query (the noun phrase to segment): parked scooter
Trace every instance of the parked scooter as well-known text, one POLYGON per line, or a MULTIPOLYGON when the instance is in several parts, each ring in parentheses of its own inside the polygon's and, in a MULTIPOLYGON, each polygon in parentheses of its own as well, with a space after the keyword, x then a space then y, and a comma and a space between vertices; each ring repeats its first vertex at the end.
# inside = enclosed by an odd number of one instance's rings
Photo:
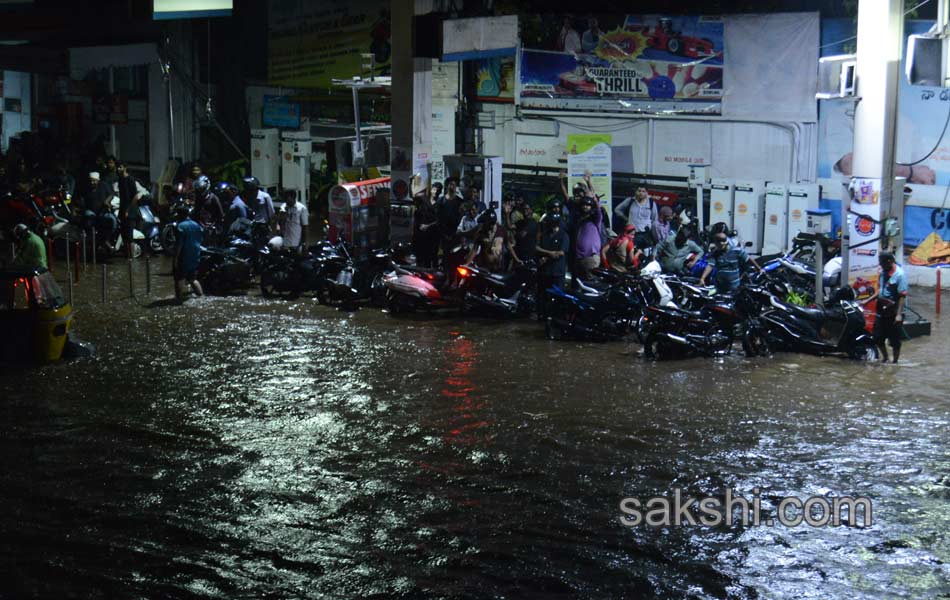
POLYGON ((781 301, 774 293, 770 296, 768 309, 761 314, 760 320, 772 349, 819 355, 842 355, 852 359, 869 361, 878 359, 878 351, 872 338, 865 329, 866 324, 863 306, 854 301, 854 290, 849 287, 841 287, 833 294, 826 308, 806 308, 781 301))

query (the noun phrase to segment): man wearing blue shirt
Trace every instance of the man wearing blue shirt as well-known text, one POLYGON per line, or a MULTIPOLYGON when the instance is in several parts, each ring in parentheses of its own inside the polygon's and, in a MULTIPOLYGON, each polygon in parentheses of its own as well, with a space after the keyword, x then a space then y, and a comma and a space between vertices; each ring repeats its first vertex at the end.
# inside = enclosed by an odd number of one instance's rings
POLYGON ((181 288, 182 282, 188 283, 196 296, 203 296, 203 291, 200 284, 197 280, 196 272, 199 264, 203 231, 200 225, 192 219, 187 208, 180 210, 176 216, 178 220, 176 235, 176 246, 174 266, 174 278, 176 298, 180 301, 185 297, 181 288))
POLYGON ((700 279, 700 285, 705 285, 705 281, 715 266, 717 271, 715 283, 718 293, 731 293, 739 288, 741 280, 741 274, 748 269, 750 265, 761 272, 759 265, 741 248, 731 246, 727 234, 720 231, 713 236, 713 252, 709 262, 700 279))
POLYGON ((889 252, 881 252, 879 259, 881 273, 879 281, 879 291, 866 300, 865 304, 877 298, 877 308, 874 329, 875 340, 881 353, 882 362, 888 362, 888 355, 885 342, 889 342, 893 351, 893 362, 897 363, 900 355, 903 321, 903 312, 909 288, 906 276, 902 268, 896 262, 895 256, 889 252))

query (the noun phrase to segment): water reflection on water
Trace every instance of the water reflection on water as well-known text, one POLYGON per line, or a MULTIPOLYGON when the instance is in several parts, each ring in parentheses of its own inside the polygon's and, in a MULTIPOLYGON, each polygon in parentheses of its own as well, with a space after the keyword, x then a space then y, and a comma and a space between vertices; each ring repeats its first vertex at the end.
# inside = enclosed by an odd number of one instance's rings
POLYGON ((0 563, 5 567, 0 596, 177 597, 686 597, 931 597, 948 592, 950 470, 945 364, 950 357, 937 322, 933 338, 911 342, 904 353, 908 366, 880 368, 838 360, 795 356, 644 364, 635 345, 547 342, 535 322, 504 323, 327 310, 310 301, 268 302, 251 295, 147 308, 118 301, 103 309, 79 298, 79 332, 101 350, 90 362, 0 374, 4 410, 0 480, 0 563), (863 494, 875 500, 875 525, 869 529, 625 528, 618 524, 620 498, 669 494, 673 486, 697 495, 760 489, 767 510, 785 495, 863 494))

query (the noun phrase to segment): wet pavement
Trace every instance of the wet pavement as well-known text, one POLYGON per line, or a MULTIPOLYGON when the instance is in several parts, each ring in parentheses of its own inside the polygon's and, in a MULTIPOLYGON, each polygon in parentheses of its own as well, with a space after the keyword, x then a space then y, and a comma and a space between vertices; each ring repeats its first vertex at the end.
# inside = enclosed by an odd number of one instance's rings
MULTIPOLYGON (((135 264, 137 300, 130 300, 125 262, 111 267, 107 304, 98 304, 99 279, 91 267, 76 290, 77 333, 99 349, 95 358, 28 371, 0 371, 2 406, 0 493, 0 598, 849 598, 936 598, 950 594, 950 458, 947 316, 934 321, 933 336, 906 343, 902 366, 882 366, 795 355, 749 360, 739 356, 650 364, 638 358, 639 345, 548 342, 537 322, 390 315, 373 309, 344 314, 306 299, 267 301, 256 293, 171 303, 167 262, 153 261, 153 294, 145 298, 142 261, 135 264), (749 496, 756 487, 768 512, 783 496, 865 495, 873 500, 874 524, 869 528, 625 527, 620 523, 622 498, 670 494, 675 486, 695 495, 721 496, 728 487, 749 496)), ((933 290, 914 290, 913 306, 933 319, 933 290)))

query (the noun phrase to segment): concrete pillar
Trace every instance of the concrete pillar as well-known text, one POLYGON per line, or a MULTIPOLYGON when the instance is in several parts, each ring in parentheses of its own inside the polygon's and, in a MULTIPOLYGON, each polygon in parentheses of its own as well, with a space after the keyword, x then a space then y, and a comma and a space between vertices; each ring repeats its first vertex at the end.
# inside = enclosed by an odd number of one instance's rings
POLYGON ((411 211, 405 207, 406 202, 410 203, 413 191, 413 174, 421 175, 421 180, 416 182, 416 187, 428 185, 427 164, 430 160, 432 144, 432 59, 413 57, 413 22, 416 15, 426 14, 432 11, 432 0, 391 0, 391 20, 392 58, 391 63, 392 169, 391 200, 392 205, 391 236, 394 241, 407 241, 411 235, 411 211))
POLYGON ((903 193, 901 188, 895 189, 894 176, 898 88, 903 34, 903 0, 860 0, 858 9, 856 82, 859 99, 855 107, 853 160, 850 202, 842 202, 842 223, 847 225, 843 232, 843 271, 848 277, 842 279, 852 285, 863 279, 856 287, 860 296, 867 296, 877 289, 878 270, 877 257, 888 241, 882 237, 884 227, 880 222, 889 215, 893 195, 903 193))

